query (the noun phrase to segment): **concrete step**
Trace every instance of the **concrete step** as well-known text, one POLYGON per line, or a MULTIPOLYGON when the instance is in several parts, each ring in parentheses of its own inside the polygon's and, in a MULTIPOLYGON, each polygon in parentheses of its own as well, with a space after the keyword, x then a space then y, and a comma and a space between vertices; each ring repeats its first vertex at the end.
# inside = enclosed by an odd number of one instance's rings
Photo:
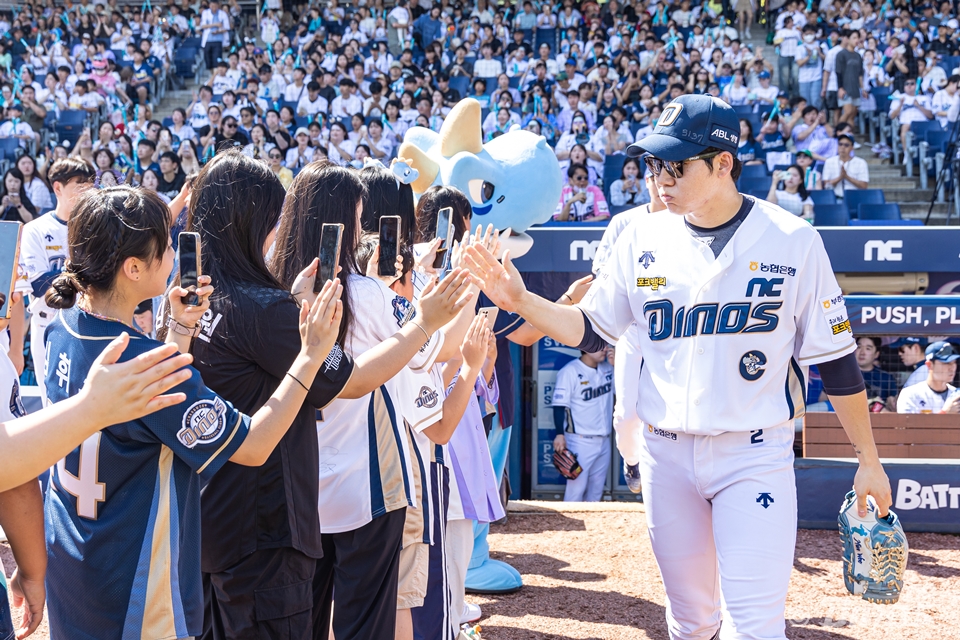
MULTIPOLYGON (((912 188, 894 188, 890 189, 879 186, 883 191, 886 202, 891 203, 899 203, 902 205, 905 203, 929 203, 933 195, 933 188, 923 190, 918 187, 912 188)), ((877 183, 870 183, 873 186, 877 183)))

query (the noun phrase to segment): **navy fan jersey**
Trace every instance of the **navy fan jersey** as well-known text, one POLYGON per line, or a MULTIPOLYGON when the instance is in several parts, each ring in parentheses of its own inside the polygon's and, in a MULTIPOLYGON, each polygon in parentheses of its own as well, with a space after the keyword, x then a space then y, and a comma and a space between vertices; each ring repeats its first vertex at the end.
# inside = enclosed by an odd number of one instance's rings
MULTIPOLYGON (((45 499, 45 522, 49 563, 46 582, 51 636, 79 640, 182 638, 201 635, 203 616, 200 564, 200 488, 238 449, 248 433, 249 419, 204 386, 198 371, 174 390, 186 393, 187 401, 137 420, 114 425, 91 436, 55 466, 45 499)), ((118 322, 104 320, 76 308, 63 311, 47 330, 48 366, 46 393, 51 404, 74 395, 81 389, 89 369, 109 341, 130 328, 118 322)), ((160 345, 157 341, 134 334, 120 361, 126 361, 160 345)))

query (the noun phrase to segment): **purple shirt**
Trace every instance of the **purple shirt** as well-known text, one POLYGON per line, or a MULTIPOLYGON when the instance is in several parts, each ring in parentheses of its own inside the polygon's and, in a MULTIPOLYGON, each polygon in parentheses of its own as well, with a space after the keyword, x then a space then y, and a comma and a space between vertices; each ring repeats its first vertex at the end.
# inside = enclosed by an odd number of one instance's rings
POLYGON ((482 523, 493 522, 502 518, 505 514, 500 500, 498 479, 495 477, 478 396, 493 404, 499 400, 499 386, 495 372, 491 387, 487 387, 485 381, 478 378, 475 384, 476 393, 471 396, 463 416, 449 441, 448 448, 465 519, 476 520, 482 523))

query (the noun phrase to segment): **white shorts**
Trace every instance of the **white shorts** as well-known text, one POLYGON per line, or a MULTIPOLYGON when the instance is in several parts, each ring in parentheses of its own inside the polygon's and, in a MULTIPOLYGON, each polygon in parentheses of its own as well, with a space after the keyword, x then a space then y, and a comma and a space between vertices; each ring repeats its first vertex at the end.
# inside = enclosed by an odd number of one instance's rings
POLYGON ((721 623, 721 594, 724 605, 722 639, 737 638, 785 639, 784 606, 793 563, 797 518, 797 504, 793 459, 794 426, 790 423, 756 432, 729 432, 714 436, 698 436, 661 430, 649 424, 644 430, 640 467, 644 485, 644 500, 650 538, 666 590, 668 627, 671 638, 681 640, 707 640, 713 637, 721 623))

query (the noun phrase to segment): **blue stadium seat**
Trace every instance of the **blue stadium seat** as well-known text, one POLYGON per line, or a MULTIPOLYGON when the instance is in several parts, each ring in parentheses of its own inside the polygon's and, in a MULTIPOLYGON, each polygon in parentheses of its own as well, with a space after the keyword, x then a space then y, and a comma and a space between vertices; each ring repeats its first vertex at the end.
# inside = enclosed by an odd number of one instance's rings
POLYGON ((861 220, 897 220, 901 219, 900 205, 896 203, 885 203, 881 204, 873 203, 861 203, 859 206, 859 213, 858 218, 861 220))
POLYGON ((837 199, 835 193, 831 188, 826 190, 814 190, 809 192, 810 197, 815 205, 830 205, 837 204, 837 199))
POLYGON ((461 75, 450 77, 449 84, 449 88, 458 91, 461 97, 466 97, 470 92, 471 79, 469 76, 461 75))
POLYGON ((172 117, 163 117, 162 124, 163 126, 168 128, 174 125, 172 117))
POLYGON ((885 204, 885 197, 883 191, 879 189, 869 189, 857 190, 845 189, 843 199, 844 202, 852 213, 858 213, 860 204, 885 204))
POLYGON ((625 155, 621 153, 607 155, 604 162, 603 175, 603 191, 606 198, 609 202, 610 196, 610 185, 620 177, 624 163, 626 159, 625 155))
POLYGON ((11 137, 9 138, 0 138, 0 159, 11 161, 11 162, 16 160, 19 154, 20 149, 19 142, 16 138, 11 137))
POLYGON ((849 211, 846 204, 824 205, 818 205, 814 204, 814 226, 847 226, 850 221, 849 211))
POLYGON ((769 193, 769 189, 753 189, 746 193, 751 196, 761 201, 766 201, 767 196, 769 193))
POLYGON ((551 49, 551 58, 555 55, 557 48, 557 28, 552 29, 538 29, 535 34, 534 48, 537 56, 539 55, 539 48, 543 43, 547 43, 551 49))
POLYGON ((753 105, 734 105, 733 108, 739 117, 745 117, 749 116, 754 115, 754 109, 753 105))
POLYGON ((772 181, 772 177, 769 176, 753 178, 745 178, 741 176, 739 183, 739 190, 742 192, 750 192, 756 190, 764 190, 765 195, 770 188, 772 181))
POLYGON ((764 163, 759 165, 745 165, 742 167, 741 178, 764 178, 770 175, 764 163))

